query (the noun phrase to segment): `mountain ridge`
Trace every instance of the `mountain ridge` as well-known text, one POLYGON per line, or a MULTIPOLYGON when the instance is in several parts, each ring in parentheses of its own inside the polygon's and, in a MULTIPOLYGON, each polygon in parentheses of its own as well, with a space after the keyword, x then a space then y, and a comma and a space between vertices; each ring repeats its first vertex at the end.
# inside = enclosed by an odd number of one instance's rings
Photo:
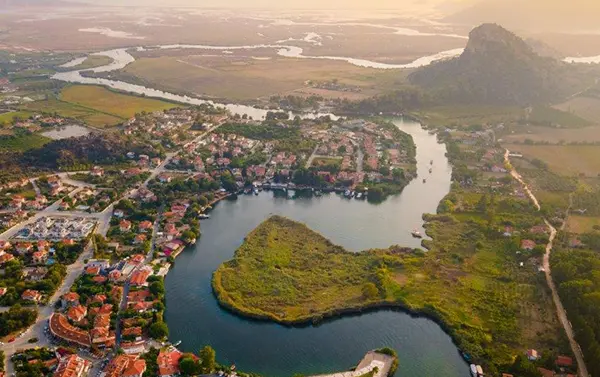
POLYGON ((456 58, 435 63, 417 70, 408 77, 411 82, 433 93, 435 97, 440 97, 454 102, 507 105, 526 105, 554 100, 564 95, 565 89, 569 85, 564 85, 564 64, 550 57, 542 57, 535 53, 532 47, 521 38, 497 24, 483 24, 470 31, 468 44, 463 53, 456 58))

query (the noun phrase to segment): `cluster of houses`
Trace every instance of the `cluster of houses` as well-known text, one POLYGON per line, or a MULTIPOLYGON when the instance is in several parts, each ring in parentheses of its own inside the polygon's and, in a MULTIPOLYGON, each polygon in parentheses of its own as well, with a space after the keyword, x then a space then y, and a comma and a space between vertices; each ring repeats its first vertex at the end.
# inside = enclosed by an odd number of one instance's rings
MULTIPOLYGON (((61 297, 61 310, 55 313, 50 320, 50 332, 56 337, 70 343, 74 343, 84 347, 92 347, 100 349, 108 349, 116 345, 116 336, 111 317, 116 311, 123 298, 123 285, 127 283, 130 287, 129 293, 125 298, 126 307, 133 310, 137 313, 143 313, 150 310, 156 302, 148 289, 148 277, 153 274, 153 270, 145 264, 145 256, 141 254, 136 254, 112 265, 108 260, 90 260, 86 266, 84 273, 94 286, 104 288, 96 291, 102 292, 86 298, 85 303, 76 291, 69 292, 61 297)), ((137 353, 140 349, 144 350, 145 341, 142 337, 142 329, 129 317, 123 320, 122 327, 122 334, 125 338, 133 335, 133 339, 122 342, 121 347, 128 353, 137 353)))
POLYGON ((41 217, 35 223, 26 225, 15 237, 15 239, 22 240, 56 240, 73 239, 78 240, 87 237, 92 231, 96 225, 96 221, 92 219, 84 218, 41 217))

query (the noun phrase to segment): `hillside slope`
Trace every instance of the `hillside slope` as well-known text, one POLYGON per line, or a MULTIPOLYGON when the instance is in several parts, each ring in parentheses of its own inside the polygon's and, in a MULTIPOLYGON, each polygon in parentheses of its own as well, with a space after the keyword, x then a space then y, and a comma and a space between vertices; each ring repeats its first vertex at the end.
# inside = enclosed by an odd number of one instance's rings
POLYGON ((484 24, 471 31, 468 43, 462 55, 454 59, 440 62, 418 70, 408 77, 411 82, 428 90, 436 97, 452 102, 503 105, 524 105, 547 102, 563 97, 570 90, 565 65, 553 59, 539 56, 533 50, 523 39, 496 24, 484 24))

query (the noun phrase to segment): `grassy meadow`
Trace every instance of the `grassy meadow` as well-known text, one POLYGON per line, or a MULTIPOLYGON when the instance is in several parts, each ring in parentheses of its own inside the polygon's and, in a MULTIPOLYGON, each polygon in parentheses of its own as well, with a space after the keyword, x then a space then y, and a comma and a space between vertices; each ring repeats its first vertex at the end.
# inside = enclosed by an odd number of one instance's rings
POLYGON ((28 134, 30 135, 8 136, 4 136, 0 137, 0 152, 20 152, 25 151, 31 149, 38 148, 48 143, 52 140, 39 134, 28 134))
POLYGON ((440 106, 427 108, 416 111, 413 114, 423 121, 427 126, 442 127, 457 127, 459 128, 474 125, 480 125, 488 123, 493 124, 517 121, 525 115, 524 110, 518 107, 492 106, 479 106, 475 105, 463 106, 455 105, 457 106, 440 106))
POLYGON ((123 73, 155 86, 178 92, 196 93, 204 96, 244 101, 284 94, 309 95, 313 94, 328 97, 340 97, 354 99, 362 99, 376 94, 394 85, 395 81, 403 81, 402 73, 396 71, 392 73, 379 70, 357 67, 344 62, 326 61, 318 61, 306 59, 272 58, 261 60, 244 58, 192 57, 173 57, 143 58, 125 67, 123 73), (313 89, 306 85, 307 80, 320 81, 328 81, 336 78, 340 84, 356 86, 362 89, 361 93, 341 92, 313 89))

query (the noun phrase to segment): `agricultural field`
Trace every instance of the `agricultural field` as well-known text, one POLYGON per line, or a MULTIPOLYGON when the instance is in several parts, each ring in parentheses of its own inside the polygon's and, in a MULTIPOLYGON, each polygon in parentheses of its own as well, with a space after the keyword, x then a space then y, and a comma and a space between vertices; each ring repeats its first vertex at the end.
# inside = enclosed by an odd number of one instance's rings
POLYGON ((526 159, 538 159, 546 163, 551 171, 555 172, 561 175, 570 176, 583 174, 589 177, 597 177, 600 173, 600 146, 576 145, 538 145, 515 144, 511 145, 505 145, 511 152, 522 153, 526 159))
POLYGON ((160 111, 176 107, 177 105, 162 101, 123 94, 114 92, 99 86, 75 85, 64 88, 61 93, 60 99, 65 102, 83 107, 97 113, 102 113, 125 120, 131 118, 137 113, 144 111, 149 112, 160 111))
POLYGON ((547 142, 552 144, 563 143, 593 143, 600 142, 600 127, 596 126, 592 126, 581 128, 572 129, 560 128, 555 128, 540 126, 529 126, 527 127, 519 127, 515 129, 515 133, 503 136, 502 140, 507 143, 522 143, 528 140, 535 142, 547 142))
POLYGON ((516 107, 488 106, 455 106, 442 106, 426 108, 413 113, 428 126, 441 127, 445 127, 449 126, 456 127, 466 127, 474 125, 493 124, 512 122, 522 119, 525 114, 522 108, 516 107))
POLYGON ((235 100, 253 100, 257 98, 291 94, 302 95, 320 95, 324 97, 335 97, 357 99, 369 97, 394 84, 395 80, 403 81, 402 74, 395 72, 395 76, 388 72, 354 66, 343 62, 319 61, 304 59, 274 58, 265 57, 258 60, 246 57, 229 59, 209 57, 187 56, 183 57, 169 57, 143 58, 127 66, 123 72, 153 85, 173 91, 193 93, 198 95, 235 100), (362 88, 359 93, 316 89, 307 85, 307 81, 327 81, 337 79, 340 84, 355 86, 362 88))
POLYGON ((536 106, 532 108, 528 118, 528 121, 533 124, 545 126, 549 126, 563 128, 579 128, 593 125, 591 121, 584 119, 575 114, 551 107, 541 106, 536 106))
POLYGON ((595 217, 576 215, 571 215, 568 219, 567 226, 566 230, 571 233, 581 234, 586 233, 592 232, 600 228, 600 217, 595 217))
POLYGON ((93 127, 102 128, 120 123, 124 120, 120 118, 106 113, 100 113, 92 109, 81 106, 50 97, 50 98, 40 101, 34 102, 21 106, 21 109, 30 112, 36 112, 52 114, 56 113, 60 116, 68 118, 72 118, 80 120, 93 127))
POLYGON ((596 125, 600 125, 600 98, 596 98, 580 96, 571 99, 563 103, 553 106, 557 109, 573 114, 586 120, 596 125))
POLYGON ((10 111, 12 112, 8 112, 0 114, 0 126, 4 125, 8 125, 12 123, 16 118, 25 119, 29 118, 33 113, 26 111, 10 111))

